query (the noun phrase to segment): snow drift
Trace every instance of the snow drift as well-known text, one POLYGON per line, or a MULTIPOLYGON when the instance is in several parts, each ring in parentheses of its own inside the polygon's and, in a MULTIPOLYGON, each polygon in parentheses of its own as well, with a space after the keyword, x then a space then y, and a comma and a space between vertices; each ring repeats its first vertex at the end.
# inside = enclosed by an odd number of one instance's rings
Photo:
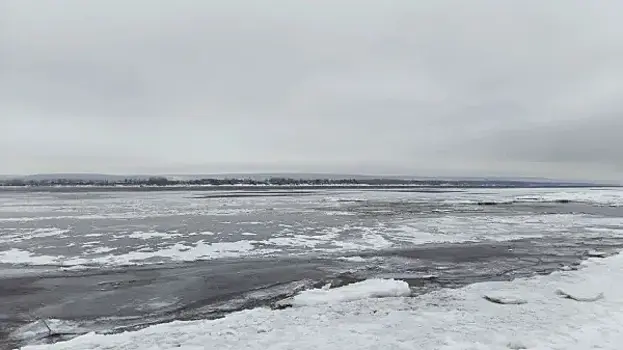
POLYGON ((369 298, 397 297, 408 296, 412 293, 409 286, 406 282, 392 279, 370 279, 333 289, 328 285, 323 288, 304 291, 289 299, 280 302, 280 306, 308 306, 324 304, 329 304, 352 301, 369 298))

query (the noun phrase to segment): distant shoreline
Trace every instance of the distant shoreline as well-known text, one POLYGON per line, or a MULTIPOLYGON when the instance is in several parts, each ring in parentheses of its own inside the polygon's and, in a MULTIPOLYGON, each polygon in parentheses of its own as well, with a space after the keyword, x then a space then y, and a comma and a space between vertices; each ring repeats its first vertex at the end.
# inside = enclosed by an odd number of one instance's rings
POLYGON ((617 188, 621 186, 584 184, 546 184, 533 184, 497 185, 493 184, 483 185, 470 184, 426 185, 329 185, 211 185, 198 186, 194 185, 159 186, 155 185, 111 185, 107 186, 91 185, 58 185, 52 186, 48 185, 30 186, 0 186, 0 192, 58 192, 62 193, 85 192, 150 192, 173 191, 234 191, 257 192, 288 191, 296 190, 300 191, 337 190, 394 190, 410 192, 453 192, 463 189, 481 189, 540 188, 617 188))
POLYGON ((24 178, 0 180, 0 191, 45 192, 87 192, 92 191, 107 192, 117 191, 134 192, 165 191, 260 191, 265 192, 273 190, 335 190, 358 189, 378 190, 433 191, 447 191, 452 189, 471 188, 559 188, 618 187, 611 185, 581 182, 532 180, 490 179, 408 179, 381 177, 359 178, 355 177, 347 178, 305 178, 290 176, 272 176, 261 179, 246 177, 232 177, 224 178, 210 177, 190 179, 175 179, 162 176, 136 177, 104 177, 96 178, 78 177, 58 174, 54 177, 24 178))

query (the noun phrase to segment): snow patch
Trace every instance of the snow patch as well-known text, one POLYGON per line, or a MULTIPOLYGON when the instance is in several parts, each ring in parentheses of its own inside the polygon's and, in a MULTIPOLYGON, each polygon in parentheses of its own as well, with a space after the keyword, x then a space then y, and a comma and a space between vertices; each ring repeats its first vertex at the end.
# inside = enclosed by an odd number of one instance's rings
POLYGON ((119 255, 110 255, 91 259, 91 262, 108 265, 133 265, 143 261, 164 258, 171 261, 179 261, 177 262, 187 261, 208 260, 218 258, 236 257, 252 251, 255 247, 248 241, 226 242, 206 243, 202 241, 198 241, 194 246, 190 246, 179 243, 173 245, 156 251, 135 251, 119 255))
MULTIPOLYGON (((70 230, 57 228, 40 228, 29 231, 25 231, 16 229, 12 230, 14 233, 3 235, 0 230, 0 243, 16 243, 24 241, 42 238, 55 237, 55 236, 62 237, 71 231, 70 230)), ((2 231, 7 230, 3 228, 2 231)))
POLYGON ((484 299, 489 301, 493 303, 505 305, 517 305, 526 304, 527 302, 526 300, 520 297, 501 294, 490 293, 490 294, 484 296, 484 299))
POLYGON ((0 251, 0 263, 13 264, 43 265, 56 265, 63 256, 36 255, 28 251, 14 248, 4 251, 0 251))
POLYGON ((409 286, 406 282, 392 279, 370 279, 333 289, 323 288, 304 291, 293 297, 291 300, 291 306, 306 306, 322 304, 337 303, 369 298, 398 297, 410 296, 411 292, 409 286))
POLYGON ((106 247, 97 247, 99 248, 95 248, 88 250, 89 255, 90 254, 103 254, 111 252, 116 250, 116 248, 106 247))
MULTIPOLYGON (((151 247, 143 248, 123 254, 110 254, 102 256, 100 255, 117 249, 106 247, 90 248, 83 257, 75 257, 40 255, 14 248, 6 251, 0 251, 0 263, 32 265, 50 265, 61 266, 66 268, 74 266, 111 265, 117 266, 136 265, 148 263, 184 262, 236 257, 247 255, 266 255, 277 251, 269 249, 256 249, 252 241, 244 241, 207 243, 199 241, 193 245, 178 243, 157 250, 151 247)), ((82 247, 92 247, 100 242, 90 242, 82 247)))
POLYGON ((594 302, 604 298, 604 294, 605 293, 601 292, 595 295, 588 295, 584 294, 581 290, 579 293, 575 293, 571 294, 561 289, 557 289, 556 294, 566 299, 568 299, 581 302, 594 302))
POLYGON ((600 251, 592 250, 587 252, 587 256, 594 258, 604 258, 608 256, 608 253, 600 251))
POLYGON ((366 259, 360 256, 351 256, 347 257, 341 257, 337 259, 339 260, 358 263, 363 263, 367 261, 366 259))
POLYGON ((177 233, 157 232, 153 231, 149 232, 137 231, 127 236, 127 238, 136 239, 147 240, 156 238, 169 239, 184 236, 181 234, 177 233))

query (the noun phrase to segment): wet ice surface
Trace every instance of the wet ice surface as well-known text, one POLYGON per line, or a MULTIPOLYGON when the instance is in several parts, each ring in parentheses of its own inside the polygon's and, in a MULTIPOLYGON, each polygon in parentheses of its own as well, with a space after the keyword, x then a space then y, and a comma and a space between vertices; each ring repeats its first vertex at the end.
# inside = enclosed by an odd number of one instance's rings
POLYGON ((46 325, 31 322, 41 319, 55 319, 60 339, 91 330, 110 331, 138 328, 167 320, 213 318, 236 310, 271 304, 304 289, 322 286, 329 282, 336 286, 370 278, 395 278, 408 282, 415 294, 482 281, 505 280, 563 269, 572 269, 586 256, 614 251, 623 247, 623 192, 617 189, 488 189, 445 192, 338 190, 246 196, 245 192, 35 193, 0 193, 0 317, 4 326, 0 339, 12 332, 14 342, 50 341, 46 325), (16 337, 15 328, 31 327, 16 337))

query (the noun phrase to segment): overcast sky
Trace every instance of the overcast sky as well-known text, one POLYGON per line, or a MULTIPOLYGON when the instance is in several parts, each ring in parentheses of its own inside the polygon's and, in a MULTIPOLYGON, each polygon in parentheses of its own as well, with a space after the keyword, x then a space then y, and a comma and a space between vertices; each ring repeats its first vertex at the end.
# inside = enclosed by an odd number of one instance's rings
POLYGON ((283 171, 418 175, 504 175, 623 180, 623 0, 424 1, 402 0, 245 0, 143 0, 0 0, 0 173, 82 172, 149 173, 279 172, 283 171))

